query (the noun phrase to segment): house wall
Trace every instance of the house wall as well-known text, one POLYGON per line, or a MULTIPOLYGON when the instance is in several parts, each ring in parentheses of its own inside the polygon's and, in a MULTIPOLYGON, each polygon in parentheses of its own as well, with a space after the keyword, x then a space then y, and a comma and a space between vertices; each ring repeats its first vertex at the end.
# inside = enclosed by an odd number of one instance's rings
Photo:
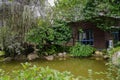
POLYGON ((77 41, 78 43, 79 37, 79 32, 78 32, 80 28, 84 30, 85 29, 91 29, 93 31, 94 43, 93 47, 100 49, 108 48, 107 47, 107 41, 111 39, 112 39, 112 37, 109 33, 102 30, 96 27, 93 23, 87 22, 72 22, 74 23, 70 23, 70 26, 72 30, 72 38, 70 42, 69 41, 68 45, 74 45, 77 41))

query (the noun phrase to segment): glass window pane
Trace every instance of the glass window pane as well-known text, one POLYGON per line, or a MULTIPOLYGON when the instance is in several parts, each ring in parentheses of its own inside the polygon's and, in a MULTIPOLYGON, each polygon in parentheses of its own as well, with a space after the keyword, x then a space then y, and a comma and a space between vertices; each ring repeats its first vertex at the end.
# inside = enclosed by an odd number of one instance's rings
POLYGON ((92 30, 84 30, 84 32, 83 33, 79 33, 79 41, 84 44, 94 45, 93 44, 93 34, 92 30))

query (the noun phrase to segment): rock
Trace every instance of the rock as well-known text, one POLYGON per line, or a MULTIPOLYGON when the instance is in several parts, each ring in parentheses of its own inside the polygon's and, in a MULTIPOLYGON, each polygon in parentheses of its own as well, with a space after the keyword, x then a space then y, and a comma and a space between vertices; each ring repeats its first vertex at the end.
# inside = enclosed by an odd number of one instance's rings
POLYGON ((58 57, 63 57, 63 53, 58 53, 58 57))
POLYGON ((27 55, 27 58, 29 61, 39 58, 38 54, 34 53, 31 53, 27 55))
POLYGON ((95 51, 94 57, 95 56, 103 56, 103 53, 99 51, 95 51))
POLYGON ((104 59, 108 59, 111 58, 107 55, 104 55, 103 57, 104 59))
POLYGON ((63 57, 66 57, 66 54, 68 53, 64 52, 63 53, 63 57))
POLYGON ((11 57, 7 57, 2 60, 4 61, 10 61, 14 59, 11 57))
POLYGON ((54 57, 53 55, 48 55, 50 56, 45 56, 45 59, 49 61, 51 61, 55 58, 54 57))
POLYGON ((27 60, 27 57, 25 55, 21 54, 16 56, 15 57, 14 59, 19 61, 23 60, 27 60))
POLYGON ((62 52, 64 53, 58 53, 58 57, 63 58, 61 57, 66 57, 66 52, 62 52))
POLYGON ((119 51, 115 53, 114 53, 112 57, 112 62, 114 65, 119 66, 120 64, 120 51, 119 51))
POLYGON ((104 59, 100 57, 96 57, 95 60, 102 60, 104 59))

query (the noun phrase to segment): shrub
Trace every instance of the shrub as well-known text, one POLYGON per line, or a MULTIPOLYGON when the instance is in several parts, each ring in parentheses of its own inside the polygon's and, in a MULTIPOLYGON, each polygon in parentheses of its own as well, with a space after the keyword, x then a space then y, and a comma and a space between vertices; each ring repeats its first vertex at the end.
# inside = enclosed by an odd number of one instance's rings
POLYGON ((72 77, 74 76, 69 72, 60 72, 56 70, 51 69, 48 67, 44 68, 35 66, 36 65, 32 66, 30 65, 32 64, 26 63, 21 65, 23 66, 23 70, 21 70, 13 71, 11 75, 11 73, 9 74, 6 73, 2 70, 0 70, 0 80, 78 80, 72 77))
POLYGON ((21 44, 22 43, 15 42, 14 43, 9 45, 8 47, 7 45, 5 52, 6 52, 5 57, 11 56, 9 57, 15 57, 17 55, 22 54, 23 50, 24 50, 21 44))
MULTIPOLYGON (((42 49, 47 46, 44 45, 51 45, 53 49, 50 48, 49 50, 48 48, 46 52, 50 52, 48 54, 52 54, 53 53, 50 53, 55 51, 54 48, 58 46, 53 46, 56 45, 60 45, 67 43, 71 38, 71 31, 69 27, 68 27, 66 23, 59 23, 57 22, 53 25, 51 25, 44 21, 39 21, 37 27, 34 28, 29 31, 26 35, 26 40, 29 42, 37 44, 39 49, 40 53, 43 52, 42 49)), ((62 50, 61 45, 60 48, 59 49, 62 50)), ((56 50, 60 51, 58 49, 56 50)))
POLYGON ((51 55, 56 53, 56 49, 57 50, 55 45, 44 45, 44 46, 41 50, 42 55, 51 55))
POLYGON ((113 46, 116 47, 120 47, 120 41, 118 42, 113 46))
POLYGON ((115 52, 120 51, 120 47, 117 47, 113 48, 109 51, 110 55, 114 54, 115 52))
POLYGON ((95 49, 89 45, 85 45, 78 43, 76 43, 75 46, 74 46, 70 48, 70 52, 73 56, 80 57, 85 57, 89 56, 93 53, 95 49))
POLYGON ((53 43, 56 44, 60 45, 65 43, 69 41, 70 40, 72 36, 72 32, 70 28, 67 24, 68 23, 62 22, 56 22, 52 27, 54 31, 54 35, 53 33, 54 37, 53 43))

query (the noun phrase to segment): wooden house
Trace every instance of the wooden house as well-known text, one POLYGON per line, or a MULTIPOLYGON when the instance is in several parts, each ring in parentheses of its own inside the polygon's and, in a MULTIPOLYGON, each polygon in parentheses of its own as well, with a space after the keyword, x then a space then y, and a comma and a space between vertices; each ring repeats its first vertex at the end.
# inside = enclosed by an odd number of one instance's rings
POLYGON ((95 23, 88 21, 78 21, 76 22, 70 22, 69 24, 72 30, 72 38, 68 43, 68 45, 73 45, 77 42, 84 44, 88 45, 86 44, 88 44, 98 49, 105 49, 109 47, 112 47, 114 42, 116 42, 120 41, 120 30, 117 29, 117 30, 114 29, 118 27, 113 28, 114 30, 109 31, 105 31, 101 29, 96 26, 96 23, 95 23))

